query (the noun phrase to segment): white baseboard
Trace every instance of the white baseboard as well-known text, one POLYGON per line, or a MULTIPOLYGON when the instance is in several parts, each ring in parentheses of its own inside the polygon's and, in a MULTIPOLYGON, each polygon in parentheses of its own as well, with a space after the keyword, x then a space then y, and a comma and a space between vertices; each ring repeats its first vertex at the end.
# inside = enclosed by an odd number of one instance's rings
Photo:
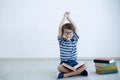
MULTIPOLYGON (((0 61, 4 61, 5 60, 6 61, 6 60, 60 60, 59 57, 7 57, 7 58, 0 57, 0 61)), ((92 60, 96 58, 98 58, 98 57, 78 57, 78 60, 92 60)), ((116 60, 120 60, 120 57, 109 57, 109 58, 112 58, 116 60)), ((100 57, 99 57, 100 58, 100 57)))

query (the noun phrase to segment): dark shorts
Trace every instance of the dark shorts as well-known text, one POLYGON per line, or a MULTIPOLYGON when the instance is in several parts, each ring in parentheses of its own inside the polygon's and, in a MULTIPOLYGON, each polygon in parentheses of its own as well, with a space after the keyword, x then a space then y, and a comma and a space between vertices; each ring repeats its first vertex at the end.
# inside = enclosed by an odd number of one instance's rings
POLYGON ((68 61, 61 61, 60 64, 65 63, 73 67, 74 66, 78 64, 79 63, 75 60, 70 60, 68 61))

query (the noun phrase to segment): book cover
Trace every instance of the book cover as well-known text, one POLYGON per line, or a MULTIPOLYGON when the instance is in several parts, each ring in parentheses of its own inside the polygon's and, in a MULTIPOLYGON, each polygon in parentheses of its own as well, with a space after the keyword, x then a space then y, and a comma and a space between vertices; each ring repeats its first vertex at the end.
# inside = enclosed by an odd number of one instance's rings
POLYGON ((96 70, 96 73, 99 74, 109 74, 118 73, 118 70, 113 70, 101 71, 96 70))
POLYGON ((96 68, 97 67, 104 68, 114 66, 118 65, 115 63, 117 62, 113 62, 108 64, 104 63, 95 63, 96 68))
POLYGON ((109 63, 107 64, 114 62, 114 59, 110 58, 97 58, 93 60, 95 61, 93 62, 98 63, 109 63))
POLYGON ((102 71, 111 70, 117 70, 118 69, 117 66, 112 66, 110 67, 104 68, 96 67, 96 70, 102 71))
POLYGON ((79 63, 79 64, 73 67, 65 63, 62 63, 63 66, 69 69, 74 71, 80 67, 87 63, 88 62, 82 62, 84 63, 79 63))

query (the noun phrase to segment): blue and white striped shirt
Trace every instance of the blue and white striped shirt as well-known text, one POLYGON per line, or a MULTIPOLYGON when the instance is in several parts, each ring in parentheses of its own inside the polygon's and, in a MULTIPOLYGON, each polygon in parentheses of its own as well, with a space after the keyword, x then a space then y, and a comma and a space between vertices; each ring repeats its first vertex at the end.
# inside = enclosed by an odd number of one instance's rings
POLYGON ((75 60, 77 59, 77 43, 79 38, 77 34, 75 33, 74 32, 72 39, 68 41, 69 40, 67 40, 63 37, 58 37, 59 44, 60 50, 60 57, 61 61, 75 60))

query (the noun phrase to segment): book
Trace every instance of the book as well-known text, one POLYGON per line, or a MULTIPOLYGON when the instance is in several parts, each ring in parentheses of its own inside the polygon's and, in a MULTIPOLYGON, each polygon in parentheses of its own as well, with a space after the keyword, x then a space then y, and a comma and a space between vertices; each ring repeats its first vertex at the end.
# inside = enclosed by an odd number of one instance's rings
POLYGON ((104 74, 109 74, 118 73, 118 70, 112 70, 102 71, 96 70, 96 73, 99 74, 103 75, 104 74))
POLYGON ((115 63, 117 62, 113 62, 108 64, 104 63, 95 63, 96 68, 97 67, 104 68, 114 66, 118 65, 115 63))
POLYGON ((107 64, 114 62, 114 59, 110 58, 97 58, 93 60, 95 61, 93 62, 98 63, 109 63, 107 64))
POLYGON ((96 70, 102 71, 111 70, 117 70, 119 68, 116 66, 110 66, 112 67, 100 68, 101 67, 96 67, 96 70))
POLYGON ((69 69, 74 71, 79 68, 83 66, 83 65, 87 63, 88 62, 83 62, 81 63, 80 63, 73 67, 65 63, 62 63, 63 66, 69 69))

